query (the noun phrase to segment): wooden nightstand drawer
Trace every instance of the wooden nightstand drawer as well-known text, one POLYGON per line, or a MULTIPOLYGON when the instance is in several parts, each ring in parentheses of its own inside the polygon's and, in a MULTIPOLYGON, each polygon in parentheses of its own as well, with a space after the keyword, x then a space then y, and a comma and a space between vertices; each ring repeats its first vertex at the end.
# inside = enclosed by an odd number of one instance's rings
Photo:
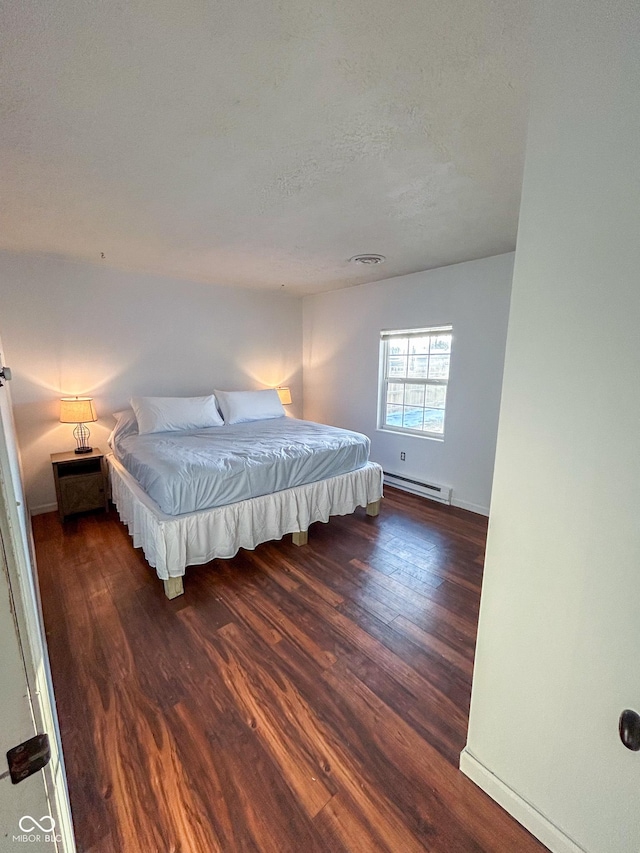
POLYGON ((78 513, 101 508, 108 509, 108 483, 104 455, 97 447, 90 454, 76 455, 72 452, 51 455, 60 518, 64 521, 67 516, 78 513))

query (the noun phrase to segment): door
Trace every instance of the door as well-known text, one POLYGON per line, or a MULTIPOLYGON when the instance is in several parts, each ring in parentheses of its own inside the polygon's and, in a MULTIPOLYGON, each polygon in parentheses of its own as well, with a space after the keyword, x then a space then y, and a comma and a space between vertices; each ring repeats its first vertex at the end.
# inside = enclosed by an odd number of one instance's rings
POLYGON ((24 501, 9 389, 6 380, 0 376, 0 544, 0 736, 0 853, 24 849, 27 842, 29 851, 62 851, 68 853, 75 850, 65 774, 35 573, 35 563, 30 524, 24 501), (17 784, 13 784, 8 774, 7 751, 37 734, 48 733, 52 757, 47 766, 17 784))
POLYGON ((637 603, 640 571, 640 239, 640 9, 637 0, 601 4, 548 0, 536 4, 535 66, 508 333, 494 482, 464 769, 553 850, 598 853, 638 853, 640 849, 640 753, 625 747, 618 734, 622 711, 640 711, 640 608, 637 603))
POLYGON ((40 836, 39 840, 29 843, 29 850, 57 850, 55 840, 51 840, 56 834, 52 821, 48 795, 43 772, 38 772, 15 786, 11 782, 5 756, 8 750, 37 734, 29 699, 29 691, 8 580, 8 570, 5 556, 4 541, 0 539, 0 682, 0 717, 2 724, 0 731, 0 778, 0 851, 20 850, 19 845, 31 837, 40 836))

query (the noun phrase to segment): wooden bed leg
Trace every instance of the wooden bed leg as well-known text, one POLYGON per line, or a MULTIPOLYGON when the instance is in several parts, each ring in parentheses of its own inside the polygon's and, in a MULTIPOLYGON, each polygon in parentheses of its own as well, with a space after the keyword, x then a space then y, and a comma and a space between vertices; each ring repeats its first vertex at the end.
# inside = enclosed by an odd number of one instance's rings
POLYGON ((308 540, 308 530, 292 533, 292 541, 294 545, 298 546, 302 546, 307 544, 308 540))
POLYGON ((381 499, 368 503, 366 507, 366 514, 371 517, 375 517, 379 514, 381 503, 381 499))
POLYGON ((183 594, 184 592, 182 575, 181 577, 171 577, 163 581, 165 594, 168 599, 173 599, 183 594))

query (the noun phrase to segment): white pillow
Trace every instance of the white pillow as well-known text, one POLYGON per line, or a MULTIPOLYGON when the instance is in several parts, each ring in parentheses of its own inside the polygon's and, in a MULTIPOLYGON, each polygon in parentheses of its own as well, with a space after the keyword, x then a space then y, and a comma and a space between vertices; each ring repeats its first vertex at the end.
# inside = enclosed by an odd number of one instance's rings
POLYGON ((152 433, 204 428, 223 425, 222 419, 217 409, 215 396, 211 396, 181 398, 165 397, 144 397, 132 398, 130 402, 137 418, 139 434, 143 435, 152 433))
POLYGON ((275 389, 265 389, 267 390, 226 392, 216 390, 215 394, 226 424, 231 424, 283 417, 286 413, 275 389))
POLYGON ((116 443, 127 436, 138 432, 138 426, 135 414, 132 409, 127 409, 119 412, 113 413, 113 417, 116 419, 116 423, 108 439, 108 443, 111 448, 115 449, 116 443))

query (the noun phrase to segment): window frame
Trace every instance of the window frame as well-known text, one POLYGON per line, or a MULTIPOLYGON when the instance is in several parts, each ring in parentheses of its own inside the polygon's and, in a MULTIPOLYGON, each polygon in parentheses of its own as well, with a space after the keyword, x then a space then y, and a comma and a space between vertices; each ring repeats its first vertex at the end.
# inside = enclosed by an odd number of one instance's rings
MULTIPOLYGON (((453 353, 453 325, 443 325, 439 326, 404 329, 382 330, 380 334, 378 384, 378 430, 405 435, 410 435, 444 442, 446 426, 446 411, 448 403, 448 389, 450 381, 451 365, 451 357, 453 353), (451 334, 451 342, 449 352, 449 375, 447 379, 436 379, 405 377, 401 378, 388 376, 389 362, 389 345, 392 339, 435 336, 440 334, 451 334), (409 427, 386 424, 386 410, 389 383, 393 384, 412 385, 418 385, 422 387, 434 386, 445 387, 446 391, 443 412, 443 432, 413 429, 409 427)), ((437 408, 423 405, 422 409, 437 408)))

